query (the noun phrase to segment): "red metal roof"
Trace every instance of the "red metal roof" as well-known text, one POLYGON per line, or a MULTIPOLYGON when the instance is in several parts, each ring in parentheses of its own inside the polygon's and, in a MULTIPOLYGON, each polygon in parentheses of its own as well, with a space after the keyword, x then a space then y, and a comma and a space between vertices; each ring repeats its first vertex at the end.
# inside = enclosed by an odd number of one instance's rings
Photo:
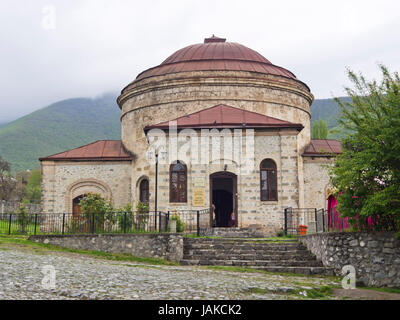
POLYGON ((221 104, 195 113, 172 120, 164 122, 151 126, 147 126, 144 130, 147 131, 154 128, 163 129, 168 129, 170 121, 177 121, 177 127, 180 128, 258 128, 295 128, 299 130, 303 130, 303 125, 289 122, 281 120, 261 114, 221 104))
POLYGON ((49 160, 55 161, 68 160, 84 161, 87 160, 92 161, 96 160, 105 161, 115 161, 132 160, 132 156, 129 155, 124 149, 121 140, 100 140, 87 145, 63 152, 43 158, 39 159, 40 161, 49 160))
POLYGON ((340 141, 334 140, 321 140, 313 139, 310 144, 306 147, 305 151, 302 156, 328 156, 334 154, 340 154, 342 151, 342 146, 340 141))
POLYGON ((173 54, 160 65, 149 69, 138 75, 136 81, 149 77, 181 72, 196 71, 246 71, 277 75, 295 79, 297 78, 293 73, 281 67, 273 65, 270 61, 257 52, 243 45, 236 43, 228 42, 224 39, 213 36, 213 37, 205 39, 204 43, 192 45, 179 50, 173 54))

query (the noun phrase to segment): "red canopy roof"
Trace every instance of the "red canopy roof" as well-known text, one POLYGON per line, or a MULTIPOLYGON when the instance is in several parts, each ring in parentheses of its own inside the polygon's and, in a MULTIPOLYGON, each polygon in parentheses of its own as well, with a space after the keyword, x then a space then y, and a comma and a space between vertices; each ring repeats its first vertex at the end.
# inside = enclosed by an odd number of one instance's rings
POLYGON ((40 161, 49 160, 53 161, 70 160, 83 161, 87 160, 90 161, 98 160, 105 161, 117 161, 132 160, 132 156, 129 155, 124 149, 121 140, 100 140, 84 146, 53 155, 43 158, 39 159, 40 161))
POLYGON ((303 125, 281 120, 261 114, 221 104, 186 116, 180 117, 176 119, 145 127, 145 131, 155 128, 162 129, 169 129, 169 125, 170 121, 177 121, 177 128, 210 128, 208 129, 217 128, 294 128, 300 131, 303 129, 303 125))
POLYGON ((342 146, 340 141, 334 140, 321 140, 313 139, 310 144, 306 147, 305 151, 302 156, 328 156, 334 154, 340 154, 342 151, 342 146))

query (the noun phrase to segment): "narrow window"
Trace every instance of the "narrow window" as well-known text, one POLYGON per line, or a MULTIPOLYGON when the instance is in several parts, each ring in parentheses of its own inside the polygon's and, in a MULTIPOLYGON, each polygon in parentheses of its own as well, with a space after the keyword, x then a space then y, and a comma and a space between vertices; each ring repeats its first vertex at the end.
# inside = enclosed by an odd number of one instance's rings
POLYGON ((277 169, 276 165, 274 161, 270 159, 266 159, 261 162, 260 169, 260 181, 261 201, 278 201, 277 190, 277 169))
POLYGON ((170 166, 170 202, 177 203, 187 203, 187 169, 186 165, 179 161, 178 161, 170 166))
POLYGON ((140 202, 144 203, 145 204, 149 204, 149 181, 146 179, 145 179, 141 181, 140 186, 140 202))

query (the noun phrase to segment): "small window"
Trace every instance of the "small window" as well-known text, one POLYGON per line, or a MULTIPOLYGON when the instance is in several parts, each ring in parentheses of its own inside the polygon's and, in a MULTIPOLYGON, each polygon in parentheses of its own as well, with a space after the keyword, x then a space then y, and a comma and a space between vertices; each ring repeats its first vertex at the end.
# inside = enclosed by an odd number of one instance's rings
POLYGON ((170 166, 170 202, 175 203, 187 203, 187 169, 186 165, 179 161, 178 161, 170 166))
POLYGON ((149 182, 147 179, 143 179, 140 184, 140 202, 145 204, 149 204, 149 182))
POLYGON ((274 161, 270 159, 266 159, 261 162, 260 169, 260 183, 261 201, 278 201, 277 190, 277 169, 276 165, 274 161))

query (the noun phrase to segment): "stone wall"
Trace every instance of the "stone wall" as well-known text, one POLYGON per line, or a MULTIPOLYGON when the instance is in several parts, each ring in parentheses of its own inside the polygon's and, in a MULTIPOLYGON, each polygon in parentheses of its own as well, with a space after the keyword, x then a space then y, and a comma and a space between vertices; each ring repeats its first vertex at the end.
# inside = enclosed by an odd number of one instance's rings
MULTIPOLYGON (((125 88, 118 101, 122 111, 122 140, 125 146, 137 156, 133 169, 131 185, 132 193, 132 201, 136 202, 139 196, 138 187, 142 178, 150 179, 150 204, 153 205, 155 192, 155 172, 154 159, 149 163, 147 155, 148 142, 143 131, 145 126, 173 119, 221 104, 255 112, 295 123, 303 123, 304 129, 300 132, 272 132, 256 134, 254 161, 256 168, 245 174, 238 163, 234 161, 225 168, 223 164, 217 164, 212 161, 203 165, 188 165, 188 202, 183 204, 169 203, 169 164, 159 166, 159 179, 158 208, 165 211, 203 209, 192 206, 192 186, 195 181, 203 180, 205 187, 205 202, 203 207, 209 207, 209 174, 225 170, 237 175, 239 226, 261 225, 267 235, 274 235, 283 227, 283 211, 285 207, 304 207, 304 202, 302 154, 305 147, 310 141, 310 106, 313 100, 313 96, 302 82, 278 76, 238 71, 195 71, 154 77, 136 82, 125 88), (261 160, 271 158, 276 162, 278 170, 278 201, 265 202, 260 200, 260 174, 259 167, 261 160)), ((226 160, 223 155, 220 160, 226 160)))
POLYGON ((116 208, 124 206, 131 202, 131 176, 132 166, 131 161, 105 161, 101 162, 97 161, 88 162, 62 161, 42 161, 42 197, 41 201, 42 209, 42 213, 72 213, 72 204, 74 198, 88 193, 98 193, 108 200, 110 200, 116 208))
POLYGON ((328 186, 330 185, 329 168, 334 162, 334 158, 324 157, 303 157, 303 167, 304 173, 303 177, 304 185, 304 206, 299 206, 306 208, 327 209, 327 194, 328 186))
POLYGON ((129 150, 139 156, 145 154, 147 143, 143 130, 145 126, 167 121, 221 104, 225 104, 238 108, 262 114, 295 123, 302 123, 304 128, 298 137, 298 147, 300 154, 310 141, 310 106, 314 98, 305 85, 298 81, 278 76, 257 74, 249 72, 220 71, 218 72, 188 72, 144 79, 127 87, 119 99, 119 104, 122 110, 121 120, 122 124, 122 141, 129 150))
MULTIPOLYGON (((255 130, 254 135, 254 150, 248 151, 246 141, 246 130, 241 130, 243 137, 240 159, 234 157, 236 146, 229 152, 225 152, 223 139, 220 140, 220 155, 213 151, 213 142, 210 138, 208 148, 210 155, 203 164, 203 158, 200 164, 189 161, 195 148, 190 148, 185 152, 179 154, 178 159, 187 164, 187 203, 169 203, 170 159, 160 159, 158 179, 158 209, 165 212, 169 211, 198 210, 210 207, 210 177, 213 173, 227 171, 237 176, 237 186, 238 226, 244 228, 254 225, 258 225, 262 228, 265 235, 275 236, 277 232, 283 228, 284 220, 284 209, 288 207, 298 208, 299 204, 299 189, 297 139, 299 131, 291 129, 279 130, 255 130), (278 201, 260 201, 260 164, 265 159, 271 159, 277 164, 277 175, 278 201), (203 205, 199 207, 193 205, 193 194, 194 184, 199 184, 199 180, 205 191, 203 205)), ((134 193, 132 198, 135 203, 139 198, 138 186, 144 177, 150 180, 150 205, 153 210, 155 190, 155 173, 154 158, 152 163, 142 154, 135 163, 135 169, 132 176, 134 193)), ((166 150, 169 154, 169 137, 166 136, 166 150)), ((202 157, 209 152, 201 152, 202 157)), ((233 132, 228 131, 233 139, 233 132)), ((179 151, 181 145, 177 144, 179 151)))
MULTIPOLYGON (((0 215, 14 213, 16 213, 19 209, 21 202, 17 201, 8 201, 0 200, 0 215)), ((40 213, 40 204, 23 204, 29 214, 35 214, 40 213)))
POLYGON ((400 239, 395 237, 394 233, 387 232, 377 233, 356 233, 344 232, 340 233, 326 233, 302 236, 298 239, 321 261, 325 267, 330 267, 334 268, 335 274, 341 276, 342 267, 346 265, 351 265, 355 267, 356 271, 357 282, 361 283, 367 286, 381 287, 385 286, 394 287, 400 287, 400 239))
POLYGON ((56 235, 42 235, 32 236, 28 239, 33 241, 60 246, 65 248, 85 250, 103 251, 113 253, 126 253, 137 257, 148 258, 160 258, 165 260, 179 262, 183 257, 183 236, 176 234, 140 234, 136 235, 66 235, 62 236, 56 235))

